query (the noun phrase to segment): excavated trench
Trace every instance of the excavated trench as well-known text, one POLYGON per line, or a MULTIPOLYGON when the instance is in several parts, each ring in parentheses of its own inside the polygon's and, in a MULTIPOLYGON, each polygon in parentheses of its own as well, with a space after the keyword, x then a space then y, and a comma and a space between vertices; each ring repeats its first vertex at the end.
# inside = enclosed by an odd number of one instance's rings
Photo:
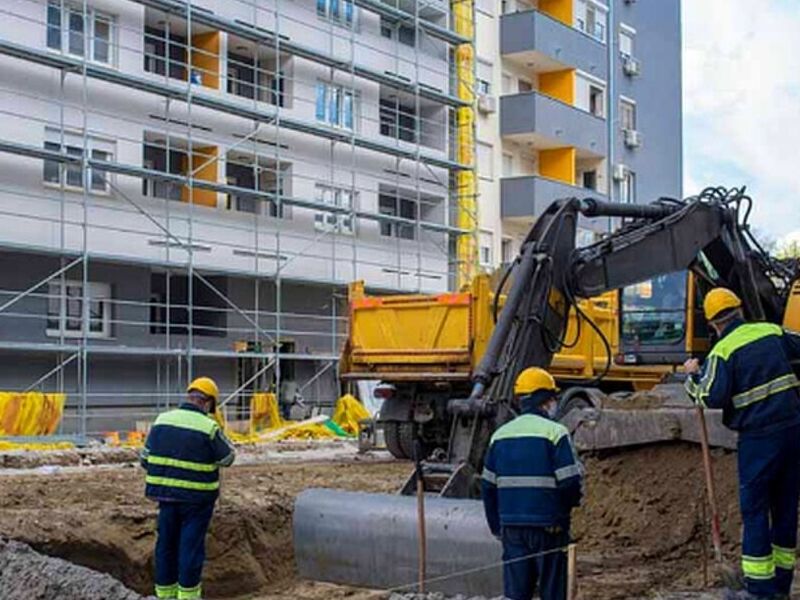
MULTIPOLYGON (((588 480, 586 503, 576 516, 574 530, 579 552, 579 578, 583 598, 602 600, 651 597, 665 590, 699 590, 703 584, 703 553, 704 536, 702 464, 698 448, 672 443, 587 458, 588 480)), ((409 471, 405 463, 341 463, 264 464, 236 467, 225 473, 223 496, 219 503, 209 535, 204 582, 208 598, 257 598, 261 600, 338 598, 376 598, 374 593, 298 581, 293 565, 291 523, 293 497, 306 487, 331 487, 354 490, 391 492, 397 489, 409 471)), ((142 499, 142 477, 139 469, 117 467, 44 474, 7 474, 0 477, 0 536, 28 543, 36 550, 110 575, 131 589, 146 595, 152 588, 152 549, 154 541, 155 506, 142 499)), ((735 556, 740 524, 736 496, 735 455, 719 451, 715 457, 725 548, 731 559, 735 556)), ((349 544, 358 544, 358 540, 343 540, 343 552, 349 544)))

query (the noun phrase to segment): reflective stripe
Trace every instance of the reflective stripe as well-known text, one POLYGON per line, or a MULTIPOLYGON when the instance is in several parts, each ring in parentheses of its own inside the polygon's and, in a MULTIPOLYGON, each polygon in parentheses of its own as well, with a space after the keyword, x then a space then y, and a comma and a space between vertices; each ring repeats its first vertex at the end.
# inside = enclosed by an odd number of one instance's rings
POLYGON ((558 487, 554 477, 540 476, 498 476, 496 479, 496 484, 498 488, 546 488, 550 489, 558 487))
POLYGON ((160 414, 157 418, 153 426, 165 425, 197 431, 213 437, 219 428, 218 424, 206 415, 201 413, 186 409, 176 409, 160 414))
POLYGON ((496 474, 485 467, 484 468, 482 474, 482 479, 492 484, 496 484, 497 480, 496 474))
POLYGON ((202 595, 201 585, 197 585, 197 586, 190 588, 179 587, 177 596, 178 600, 193 600, 200 599, 202 595))
POLYGON ((742 567, 743 573, 746 578, 757 580, 765 580, 773 578, 775 574, 775 565, 772 555, 761 557, 746 556, 742 555, 742 567))
POLYGON ((148 475, 145 480, 147 484, 186 489, 202 491, 214 491, 218 489, 220 485, 218 481, 206 483, 182 480, 173 478, 153 476, 148 475))
POLYGON ((742 408, 765 399, 772 395, 799 386, 800 382, 793 373, 789 373, 776 378, 770 381, 735 395, 732 398, 733 405, 737 408, 742 408))
POLYGON ((155 585, 155 594, 157 598, 162 599, 171 599, 173 600, 177 598, 179 585, 176 583, 171 585, 165 586, 155 585))
POLYGON ((706 399, 710 394, 716 375, 718 362, 720 359, 716 356, 710 355, 708 359, 703 377, 696 384, 690 375, 686 381, 686 390, 695 401, 706 408, 706 399))
POLYGON ((783 330, 780 326, 770 323, 744 323, 736 328, 716 343, 710 352, 710 356, 718 356, 725 360, 737 350, 751 343, 768 336, 772 335, 783 336, 783 330))
POLYGON ((170 466, 188 470, 203 472, 213 472, 218 470, 218 464, 211 464, 194 462, 153 455, 149 455, 147 462, 154 465, 170 466))
POLYGON ((537 415, 525 414, 520 416, 499 428, 494 434, 491 439, 491 443, 505 439, 510 439, 531 437, 547 439, 555 445, 566 435, 568 435, 568 430, 561 424, 537 415))
POLYGON ((556 479, 560 481, 572 477, 576 476, 581 475, 581 467, 577 464, 573 464, 555 470, 555 475, 556 479))
POLYGON ((796 562, 796 553, 794 549, 785 548, 773 545, 773 560, 776 567, 788 570, 793 570, 796 562))

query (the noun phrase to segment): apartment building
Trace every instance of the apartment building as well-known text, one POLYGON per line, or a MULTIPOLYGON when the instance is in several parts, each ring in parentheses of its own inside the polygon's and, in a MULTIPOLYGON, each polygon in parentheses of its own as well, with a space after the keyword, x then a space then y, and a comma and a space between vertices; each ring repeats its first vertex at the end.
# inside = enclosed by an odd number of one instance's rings
MULTIPOLYGON (((476 0, 477 151, 480 216, 480 260, 485 266, 508 261, 516 254, 520 239, 537 215, 555 198, 593 196, 620 202, 649 202, 663 196, 680 197, 682 189, 681 38, 679 0, 648 1, 620 0, 476 0)), ((588 244, 611 225, 607 222, 584 223, 579 231, 579 243, 588 244)))
POLYGON ((326 405, 339 395, 336 363, 345 335, 347 283, 362 278, 373 291, 432 292, 451 290, 471 267, 469 211, 473 210, 471 108, 472 0, 400 0, 391 4, 373 0, 11 0, 3 3, 0 27, 0 204, 0 389, 62 391, 69 397, 63 431, 83 434, 126 427, 181 399, 187 379, 202 373, 217 378, 237 417, 246 418, 247 397, 255 390, 278 390, 282 396, 326 405))

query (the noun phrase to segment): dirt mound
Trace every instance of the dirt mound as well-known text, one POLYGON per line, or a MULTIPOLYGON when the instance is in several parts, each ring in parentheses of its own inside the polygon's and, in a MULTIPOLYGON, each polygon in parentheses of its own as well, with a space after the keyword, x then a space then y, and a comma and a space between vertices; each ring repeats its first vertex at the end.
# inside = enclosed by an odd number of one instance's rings
POLYGON ((89 599, 142 600, 143 597, 127 588, 111 576, 72 564, 64 560, 41 555, 23 543, 0 539, 0 596, 5 600, 85 600, 89 599))
MULTIPOLYGON (((601 600, 648 597, 657 591, 700 589, 702 582, 701 546, 710 547, 704 540, 702 461, 698 447, 672 443, 587 458, 587 499, 576 515, 574 532, 578 541, 579 579, 584 599, 601 600)), ((224 472, 222 494, 209 534, 204 582, 208 598, 230 598, 259 593, 263 600, 377 597, 369 593, 297 581, 292 552, 291 518, 293 498, 306 487, 331 487, 343 489, 388 492, 396 490, 409 472, 407 463, 293 463, 240 466, 224 472)), ((80 471, 4 476, 4 494, 0 496, 0 534, 30 543, 36 549, 110 574, 132 589, 148 594, 152 588, 152 559, 156 506, 142 498, 142 472, 137 468, 99 468, 80 471)), ((719 451, 714 455, 727 556, 734 561, 740 526, 736 494, 735 455, 719 451)))

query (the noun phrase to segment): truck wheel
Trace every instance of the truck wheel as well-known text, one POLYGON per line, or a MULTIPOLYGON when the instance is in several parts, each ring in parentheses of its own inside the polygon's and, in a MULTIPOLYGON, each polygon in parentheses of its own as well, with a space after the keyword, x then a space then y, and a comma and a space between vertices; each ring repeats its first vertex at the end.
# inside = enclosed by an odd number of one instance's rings
POLYGON ((390 453, 397 459, 407 459, 411 456, 406 454, 401 442, 400 427, 403 423, 393 422, 386 422, 383 427, 386 446, 390 453))

